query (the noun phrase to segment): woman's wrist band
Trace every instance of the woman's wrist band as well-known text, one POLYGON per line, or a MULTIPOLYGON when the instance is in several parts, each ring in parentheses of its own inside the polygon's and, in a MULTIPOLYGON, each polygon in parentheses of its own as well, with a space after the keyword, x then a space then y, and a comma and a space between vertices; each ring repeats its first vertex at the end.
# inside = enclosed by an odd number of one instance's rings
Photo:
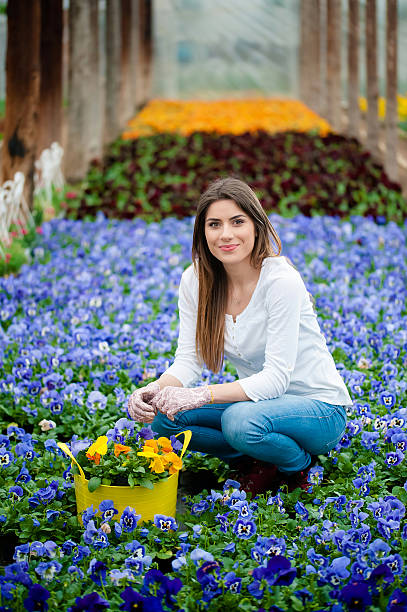
POLYGON ((208 386, 209 391, 211 396, 211 402, 209 403, 214 404, 214 396, 211 388, 208 386))

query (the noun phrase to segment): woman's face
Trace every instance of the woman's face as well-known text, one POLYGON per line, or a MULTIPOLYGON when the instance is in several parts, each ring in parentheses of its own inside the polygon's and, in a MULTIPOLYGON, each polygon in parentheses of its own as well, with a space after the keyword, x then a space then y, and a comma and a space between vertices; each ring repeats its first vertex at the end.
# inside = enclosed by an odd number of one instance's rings
POLYGON ((226 199, 214 202, 207 209, 205 224, 205 235, 210 252, 227 267, 229 265, 234 265, 249 261, 254 247, 255 237, 255 225, 250 216, 246 213, 232 200, 226 199))

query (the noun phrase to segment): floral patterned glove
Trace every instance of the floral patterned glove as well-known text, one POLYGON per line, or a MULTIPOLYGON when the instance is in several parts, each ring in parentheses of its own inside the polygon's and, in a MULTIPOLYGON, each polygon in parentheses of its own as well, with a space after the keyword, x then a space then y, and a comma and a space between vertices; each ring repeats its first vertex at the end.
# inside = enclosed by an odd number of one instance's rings
POLYGON ((208 386, 192 388, 177 387, 167 386, 154 397, 151 403, 154 408, 167 416, 170 420, 174 420, 174 416, 180 411, 191 410, 202 406, 206 404, 212 403, 212 395, 208 386))
POLYGON ((154 381, 145 386, 134 391, 129 398, 128 403, 128 411, 131 418, 138 422, 147 423, 151 423, 156 415, 156 409, 151 404, 152 399, 160 392, 160 387, 158 383, 154 381))

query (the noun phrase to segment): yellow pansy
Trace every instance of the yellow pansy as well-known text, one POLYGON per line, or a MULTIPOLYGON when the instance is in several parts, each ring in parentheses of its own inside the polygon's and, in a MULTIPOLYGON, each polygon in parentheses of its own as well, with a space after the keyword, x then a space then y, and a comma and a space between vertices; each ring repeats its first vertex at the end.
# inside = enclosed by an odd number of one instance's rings
POLYGON ((163 456, 155 452, 150 448, 147 449, 145 445, 143 451, 138 452, 137 455, 146 457, 152 460, 149 466, 151 470, 157 473, 162 473, 164 470, 163 456))
POLYGON ((170 474, 174 474, 179 471, 182 467, 182 460, 176 453, 172 452, 165 454, 164 457, 166 465, 170 465, 168 469, 170 474))
POLYGON ((97 438, 97 440, 86 450, 86 455, 89 456, 93 457, 96 453, 102 456, 106 454, 107 452, 107 448, 108 440, 107 436, 101 436, 97 438))
POLYGON ((157 441, 158 445, 163 451, 163 452, 168 453, 172 451, 173 449, 171 442, 167 437, 159 437, 157 441))
POLYGON ((158 445, 156 440, 154 439, 149 439, 151 440, 146 440, 144 444, 143 450, 146 450, 146 447, 150 447, 156 454, 158 451, 158 445))

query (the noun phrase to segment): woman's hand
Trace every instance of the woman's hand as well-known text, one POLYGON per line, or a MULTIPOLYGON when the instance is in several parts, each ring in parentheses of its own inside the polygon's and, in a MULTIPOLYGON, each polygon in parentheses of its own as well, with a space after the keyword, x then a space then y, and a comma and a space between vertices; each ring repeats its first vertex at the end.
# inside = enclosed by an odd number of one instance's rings
POLYGON ((154 381, 145 386, 134 391, 129 398, 128 403, 128 411, 131 418, 138 422, 147 423, 151 423, 156 415, 156 409, 151 404, 151 402, 156 395, 160 392, 160 385, 154 381))
POLYGON ((174 420, 174 417, 178 412, 198 408, 206 404, 212 403, 212 396, 208 386, 192 388, 176 387, 168 386, 155 395, 151 403, 153 407, 167 416, 170 420, 174 420))

